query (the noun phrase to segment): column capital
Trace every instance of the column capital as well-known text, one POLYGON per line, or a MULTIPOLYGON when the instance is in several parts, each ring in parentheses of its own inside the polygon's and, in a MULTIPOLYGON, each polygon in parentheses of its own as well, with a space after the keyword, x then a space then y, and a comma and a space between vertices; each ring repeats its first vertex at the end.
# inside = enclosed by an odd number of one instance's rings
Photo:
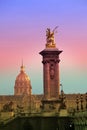
POLYGON ((45 64, 49 63, 49 60, 43 60, 42 63, 45 64))

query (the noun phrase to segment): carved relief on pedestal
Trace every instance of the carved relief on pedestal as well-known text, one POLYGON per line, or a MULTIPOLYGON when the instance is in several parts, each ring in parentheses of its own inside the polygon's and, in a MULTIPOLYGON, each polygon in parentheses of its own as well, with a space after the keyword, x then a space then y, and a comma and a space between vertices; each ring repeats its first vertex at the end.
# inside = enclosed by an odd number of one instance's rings
POLYGON ((54 79, 55 74, 54 65, 52 64, 50 64, 50 78, 53 79, 54 79))

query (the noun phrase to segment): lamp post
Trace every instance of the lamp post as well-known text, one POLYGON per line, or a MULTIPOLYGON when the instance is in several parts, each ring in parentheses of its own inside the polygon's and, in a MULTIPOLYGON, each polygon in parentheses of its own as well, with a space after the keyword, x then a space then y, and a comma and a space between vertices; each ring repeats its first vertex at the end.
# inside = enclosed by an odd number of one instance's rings
POLYGON ((63 87, 62 83, 61 85, 60 83, 61 89, 61 106, 63 109, 66 108, 65 102, 67 102, 65 100, 66 98, 64 94, 63 87))
POLYGON ((87 92, 85 97, 86 105, 86 110, 87 108, 87 92))
POLYGON ((78 112, 79 108, 79 100, 78 95, 76 98, 77 110, 78 112))
POLYGON ((81 110, 83 110, 83 97, 82 93, 80 97, 81 105, 81 110))

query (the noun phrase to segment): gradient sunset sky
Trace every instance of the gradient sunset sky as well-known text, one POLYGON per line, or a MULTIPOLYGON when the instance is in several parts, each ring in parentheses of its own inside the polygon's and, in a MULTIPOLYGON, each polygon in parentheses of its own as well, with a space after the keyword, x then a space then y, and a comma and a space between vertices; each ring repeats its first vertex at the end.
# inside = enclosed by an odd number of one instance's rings
POLYGON ((29 76, 31 80, 32 88, 32 93, 36 94, 43 93, 43 66, 41 62, 42 58, 39 54, 39 52, 45 48, 46 38, 46 28, 51 28, 52 30, 57 26, 59 26, 55 35, 56 46, 61 50, 63 50, 63 52, 60 56, 60 81, 63 86, 64 92, 67 93, 86 93, 87 91, 87 0, 0 0, 0 94, 4 95, 7 94, 12 95, 14 92, 14 87, 16 76, 18 75, 20 71, 20 67, 22 63, 22 58, 24 63, 26 72, 29 76))

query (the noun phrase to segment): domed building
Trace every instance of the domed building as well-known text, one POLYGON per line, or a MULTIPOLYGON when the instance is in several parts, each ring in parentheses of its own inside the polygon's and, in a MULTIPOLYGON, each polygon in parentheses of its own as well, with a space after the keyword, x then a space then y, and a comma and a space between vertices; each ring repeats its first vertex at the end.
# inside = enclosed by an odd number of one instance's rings
POLYGON ((26 74, 24 65, 22 63, 22 66, 20 68, 20 72, 17 76, 15 81, 14 90, 14 95, 7 95, 1 96, 0 94, 0 111, 1 111, 5 112, 10 111, 11 108, 17 113, 21 111, 27 113, 33 111, 38 111, 40 109, 42 94, 41 96, 39 95, 33 95, 32 92, 32 88, 31 84, 30 77, 26 74), (9 107, 10 105, 10 109, 9 107))
POLYGON ((16 78, 15 82, 14 91, 14 95, 22 95, 26 94, 30 96, 31 94, 32 87, 31 86, 30 78, 29 77, 25 72, 24 66, 22 64, 20 72, 16 78))

